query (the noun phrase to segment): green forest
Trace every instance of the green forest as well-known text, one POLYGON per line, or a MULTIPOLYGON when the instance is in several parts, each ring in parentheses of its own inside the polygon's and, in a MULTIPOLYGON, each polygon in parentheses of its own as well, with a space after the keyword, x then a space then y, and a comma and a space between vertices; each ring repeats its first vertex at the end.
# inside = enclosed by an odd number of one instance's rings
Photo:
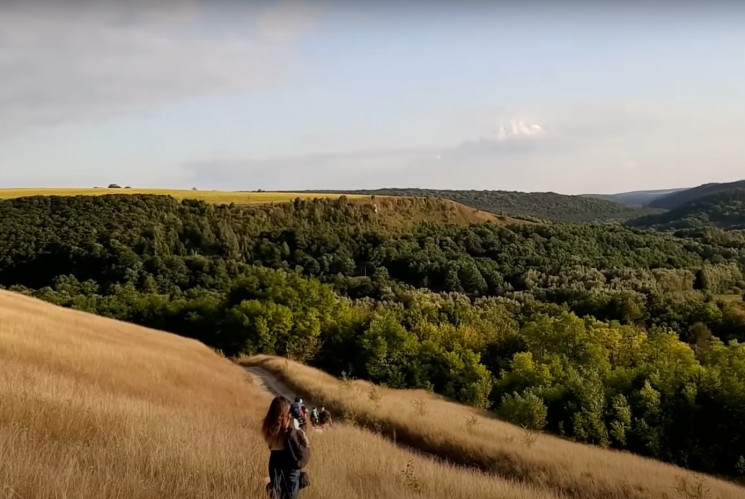
POLYGON ((692 226, 664 232, 612 223, 442 224, 413 216, 415 211, 429 212, 439 207, 434 200, 400 201, 408 223, 379 211, 374 201, 312 200, 265 206, 221 206, 160 196, 115 195, 96 197, 35 197, 0 201, 0 285, 59 304, 180 334, 200 340, 228 355, 272 353, 303 361, 338 375, 367 379, 393 387, 423 387, 465 403, 495 411, 501 417, 532 429, 542 429, 580 441, 632 451, 699 470, 733 476, 745 474, 745 240, 745 232, 708 226, 692 226))

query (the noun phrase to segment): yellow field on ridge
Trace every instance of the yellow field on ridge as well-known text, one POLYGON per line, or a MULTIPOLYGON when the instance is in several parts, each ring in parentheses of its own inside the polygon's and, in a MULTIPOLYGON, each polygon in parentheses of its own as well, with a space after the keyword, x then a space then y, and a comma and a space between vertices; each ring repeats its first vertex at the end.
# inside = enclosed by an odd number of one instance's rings
MULTIPOLYGON (((338 199, 342 194, 329 193, 295 192, 248 192, 226 191, 184 190, 160 189, 116 188, 12 188, 10 189, 0 189, 0 199, 8 199, 31 196, 75 196, 79 195, 94 196, 117 194, 140 194, 167 195, 179 199, 196 199, 217 204, 264 204, 274 202, 288 202, 298 198, 305 199, 321 198, 338 199)), ((369 196, 357 195, 346 195, 350 199, 358 199, 369 198, 369 196)))

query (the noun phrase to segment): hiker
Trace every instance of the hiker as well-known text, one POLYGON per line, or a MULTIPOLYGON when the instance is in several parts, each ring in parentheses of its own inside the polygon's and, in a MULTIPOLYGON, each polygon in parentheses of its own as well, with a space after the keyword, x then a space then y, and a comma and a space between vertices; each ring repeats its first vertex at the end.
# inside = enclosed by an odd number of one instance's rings
POLYGON ((312 426, 317 427, 315 426, 320 426, 320 418, 318 408, 314 406, 311 412, 311 422, 312 426))
POLYGON ((262 425, 262 434, 271 452, 269 460, 269 481, 266 491, 272 499, 297 499, 300 489, 308 485, 309 481, 306 473, 301 470, 307 463, 310 458, 310 450, 307 437, 303 431, 293 428, 290 403, 285 397, 275 397, 271 403, 262 425))
POLYGON ((321 427, 327 426, 332 427, 334 426, 332 418, 330 412, 326 410, 325 406, 322 406, 319 415, 319 422, 321 427))
POLYGON ((299 429, 305 424, 305 419, 302 410, 303 405, 303 401, 300 397, 296 397, 295 402, 291 405, 290 409, 290 413, 294 421, 295 429, 299 429))

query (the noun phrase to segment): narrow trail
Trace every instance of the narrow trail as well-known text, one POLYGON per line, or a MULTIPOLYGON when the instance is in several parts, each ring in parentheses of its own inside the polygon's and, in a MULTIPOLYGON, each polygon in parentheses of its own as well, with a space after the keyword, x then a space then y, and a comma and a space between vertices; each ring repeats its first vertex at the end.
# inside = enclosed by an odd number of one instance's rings
MULTIPOLYGON (((245 371, 249 374, 259 387, 275 396, 282 396, 291 401, 298 395, 274 375, 265 369, 259 366, 244 366, 245 371)), ((307 408, 318 406, 313 401, 304 399, 303 402, 307 408)), ((316 427, 311 427, 309 423, 308 427, 315 433, 323 433, 324 429, 316 427)))
POLYGON ((258 386, 275 396, 283 396, 292 402, 296 396, 293 391, 268 371, 259 366, 246 366, 244 369, 256 382, 258 386))

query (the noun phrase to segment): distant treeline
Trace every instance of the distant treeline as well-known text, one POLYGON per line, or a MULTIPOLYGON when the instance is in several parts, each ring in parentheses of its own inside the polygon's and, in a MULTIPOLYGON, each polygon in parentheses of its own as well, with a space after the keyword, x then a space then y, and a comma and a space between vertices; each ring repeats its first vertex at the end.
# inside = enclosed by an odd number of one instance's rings
POLYGON ((314 364, 336 374, 344 373, 397 387, 423 387, 476 406, 492 408, 503 417, 529 427, 547 429, 583 441, 621 448, 702 470, 730 474, 745 473, 745 361, 745 308, 741 299, 745 284, 745 234, 706 227, 669 233, 636 230, 617 225, 443 225, 429 222, 405 225, 405 219, 428 209, 427 200, 400 201, 407 218, 379 212, 373 203, 353 203, 344 199, 300 201, 272 206, 218 206, 154 196, 42 197, 0 201, 0 284, 57 303, 194 337, 230 355, 261 352, 283 355, 314 364))

